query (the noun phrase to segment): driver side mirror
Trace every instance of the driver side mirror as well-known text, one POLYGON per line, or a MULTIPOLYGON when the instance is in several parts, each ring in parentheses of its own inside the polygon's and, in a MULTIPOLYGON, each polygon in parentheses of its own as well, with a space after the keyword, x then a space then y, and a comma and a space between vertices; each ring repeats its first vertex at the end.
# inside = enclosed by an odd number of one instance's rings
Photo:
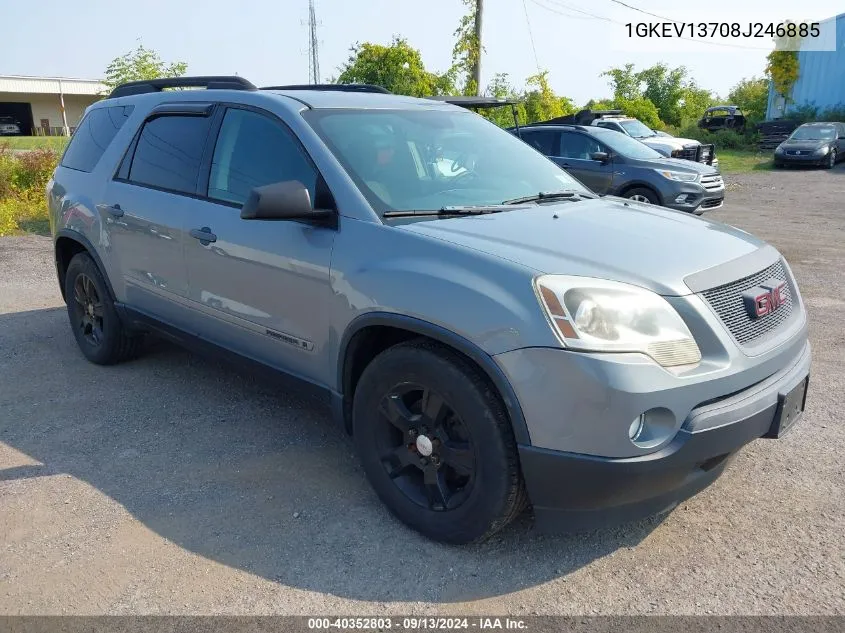
POLYGON ((605 152, 594 152, 590 154, 591 160, 597 161, 604 164, 608 162, 610 158, 609 154, 605 152))
POLYGON ((322 221, 333 217, 334 212, 326 209, 313 209, 310 192, 301 182, 293 180, 274 183, 252 189, 246 201, 242 207, 240 217, 246 220, 297 220, 322 221))

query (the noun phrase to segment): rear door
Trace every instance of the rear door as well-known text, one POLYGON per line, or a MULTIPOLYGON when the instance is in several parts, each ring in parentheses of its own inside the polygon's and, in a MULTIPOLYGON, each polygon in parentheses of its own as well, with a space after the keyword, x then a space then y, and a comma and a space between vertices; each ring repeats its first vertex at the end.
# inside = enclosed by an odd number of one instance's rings
POLYGON ((552 129, 533 129, 520 131, 522 140, 546 156, 550 157, 554 156, 559 145, 559 131, 552 129))
POLYGON ((605 162, 592 159, 591 155, 597 152, 604 152, 611 156, 611 150, 589 135, 576 131, 561 131, 558 150, 553 158, 559 165, 568 171, 594 192, 603 195, 609 192, 611 188, 613 175, 613 167, 612 158, 605 162))
POLYGON ((184 213, 184 226, 191 304, 198 333, 207 340, 316 383, 325 378, 331 292, 329 268, 336 229, 300 221, 243 220, 239 214, 252 188, 293 179, 305 185, 320 208, 334 207, 319 173, 297 138, 277 116, 254 108, 231 106, 219 114, 219 133, 211 150, 210 169, 202 189, 205 200, 184 213))
POLYGON ((197 196, 200 167, 204 150, 209 138, 212 104, 169 104, 155 110, 142 125, 128 149, 113 180, 109 182, 98 207, 103 217, 108 247, 120 276, 127 305, 171 324, 189 329, 190 315, 187 305, 188 288, 184 254, 185 236, 183 232, 186 217, 197 212, 202 203, 197 196))

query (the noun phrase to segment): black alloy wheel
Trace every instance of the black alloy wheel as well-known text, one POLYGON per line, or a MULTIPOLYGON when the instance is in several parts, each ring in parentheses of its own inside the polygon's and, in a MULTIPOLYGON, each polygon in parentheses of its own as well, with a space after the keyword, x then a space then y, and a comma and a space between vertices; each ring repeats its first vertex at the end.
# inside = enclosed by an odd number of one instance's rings
POLYGON ((475 472, 475 454, 467 429, 450 404, 438 393, 431 388, 412 383, 404 382, 393 386, 380 402, 379 413, 383 423, 381 430, 376 436, 377 448, 384 468, 397 487, 412 501, 422 507, 437 511, 455 509, 465 501, 472 488, 475 472))
POLYGON ((93 281, 87 274, 79 273, 74 281, 72 298, 74 315, 74 325, 81 333, 82 340, 95 347, 102 345, 104 340, 103 329, 103 322, 104 312, 103 303, 97 291, 93 281))

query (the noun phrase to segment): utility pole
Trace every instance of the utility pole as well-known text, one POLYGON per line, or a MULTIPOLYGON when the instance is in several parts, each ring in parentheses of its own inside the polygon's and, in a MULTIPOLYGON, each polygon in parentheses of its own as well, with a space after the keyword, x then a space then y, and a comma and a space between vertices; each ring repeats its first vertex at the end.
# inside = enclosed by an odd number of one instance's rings
POLYGON ((319 54, 319 47, 317 37, 317 26, 315 6, 315 0, 309 0, 309 35, 310 39, 309 50, 309 82, 312 84, 320 84, 319 54))
POLYGON ((481 69, 482 45, 482 26, 483 0, 476 0, 475 27, 475 36, 477 47, 476 58, 473 70, 473 78, 475 82, 477 95, 481 96, 482 92, 481 81, 481 69))

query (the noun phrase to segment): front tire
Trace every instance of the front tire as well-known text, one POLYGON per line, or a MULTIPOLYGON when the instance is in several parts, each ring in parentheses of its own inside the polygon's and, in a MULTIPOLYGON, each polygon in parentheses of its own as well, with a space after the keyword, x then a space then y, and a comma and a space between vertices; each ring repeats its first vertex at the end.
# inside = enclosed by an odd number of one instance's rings
POLYGON ((527 497, 521 475, 516 444, 508 417, 498 396, 473 365, 455 352, 429 341, 420 339, 391 347, 377 356, 365 369, 356 387, 353 404, 353 425, 355 445, 367 477, 375 491, 391 512, 407 525, 434 540, 457 544, 482 541, 503 528, 525 508, 527 497))
POLYGON ((832 149, 829 153, 827 162, 825 165, 825 169, 832 169, 835 167, 837 160, 837 153, 835 149, 832 149))
POLYGON ((625 198, 639 202, 648 204, 659 205, 660 201, 657 195, 650 189, 643 187, 637 187, 627 191, 624 196, 625 198))
POLYGON ((79 348, 87 359, 95 364, 108 365, 132 358, 138 353, 141 343, 140 336, 129 333, 124 327, 117 313, 100 270, 90 256, 86 253, 77 253, 68 266, 65 278, 65 295, 70 323, 79 348))

